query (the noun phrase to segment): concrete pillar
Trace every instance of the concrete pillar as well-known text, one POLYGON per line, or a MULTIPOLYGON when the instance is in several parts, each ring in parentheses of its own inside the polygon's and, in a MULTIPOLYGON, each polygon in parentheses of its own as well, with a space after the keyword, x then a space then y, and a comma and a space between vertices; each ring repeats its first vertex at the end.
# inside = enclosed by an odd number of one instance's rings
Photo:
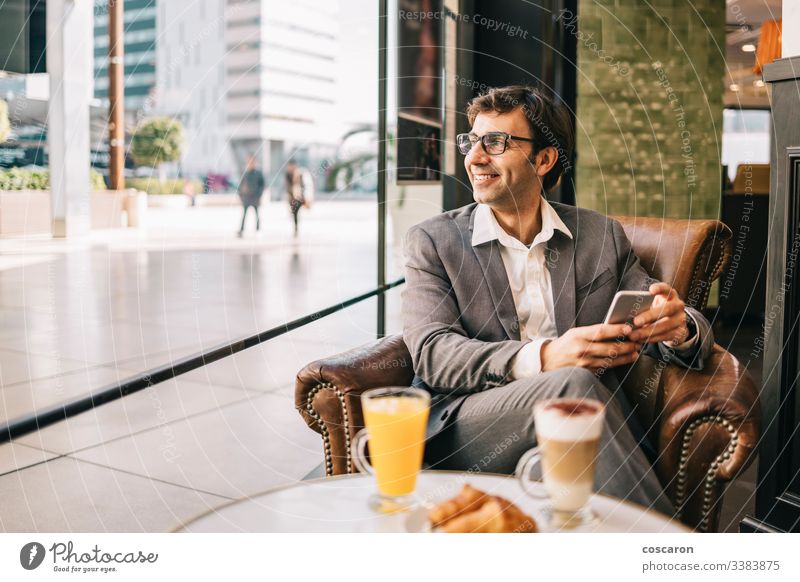
POLYGON ((52 233, 54 237, 78 236, 88 233, 90 224, 90 154, 89 107, 93 91, 93 3, 89 0, 47 0, 47 70, 50 76, 50 93, 48 117, 48 134, 52 219, 52 233))

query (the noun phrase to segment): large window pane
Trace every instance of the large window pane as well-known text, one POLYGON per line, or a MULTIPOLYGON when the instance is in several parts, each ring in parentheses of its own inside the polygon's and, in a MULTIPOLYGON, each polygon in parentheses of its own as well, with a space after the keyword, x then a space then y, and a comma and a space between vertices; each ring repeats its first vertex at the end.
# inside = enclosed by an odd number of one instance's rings
MULTIPOLYGON (((125 100, 128 141, 148 122, 160 117, 179 123, 183 134, 180 156, 155 167, 128 144, 126 185, 145 192, 128 219, 139 226, 123 229, 126 218, 110 205, 99 214, 104 223, 86 242, 55 241, 44 235, 0 242, 0 317, 4 323, 0 345, 5 387, 79 373, 98 366, 119 371, 122 378, 309 314, 374 289, 377 283, 378 6, 373 0, 328 0, 241 2, 203 0, 190 2, 125 3, 125 100), (263 194, 258 201, 258 230, 255 210, 248 209, 240 237, 243 213, 240 194, 249 158, 263 177, 263 194), (289 190, 299 190, 306 204, 298 204, 296 232, 289 190), (291 183, 286 179, 290 160, 300 169, 291 183), (144 53, 138 45, 146 35, 149 45, 144 53)), ((3 93, 24 117, 11 119, 16 142, 9 152, 40 152, 30 156, 0 156, 3 165, 46 166, 47 107, 21 106, 34 78, 3 85, 3 93)), ((95 2, 96 59, 90 140, 95 173, 108 175, 107 76, 107 2, 95 2)), ((76 389, 53 393, 63 400, 113 381, 103 375, 75 383, 76 389)), ((369 321, 359 319, 358 330, 376 334, 378 309, 373 305, 369 321)), ((364 337, 342 334, 333 352, 361 343, 364 337)), ((11 403, 0 419, 25 411, 11 403)), ((295 370, 282 376, 284 386, 293 385, 295 370)))

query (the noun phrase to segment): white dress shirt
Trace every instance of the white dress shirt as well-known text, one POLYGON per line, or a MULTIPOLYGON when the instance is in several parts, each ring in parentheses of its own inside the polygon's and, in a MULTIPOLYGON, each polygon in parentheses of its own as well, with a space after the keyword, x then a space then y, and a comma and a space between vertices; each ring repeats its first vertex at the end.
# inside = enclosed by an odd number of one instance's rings
MULTIPOLYGON (((480 203, 476 209, 471 244, 475 246, 497 239, 500 244, 500 253, 507 274, 520 327, 520 340, 529 342, 517 353, 512 363, 511 380, 534 376, 541 372, 541 349, 545 342, 558 337, 555 321, 551 276, 545 262, 546 244, 553 236, 556 229, 573 239, 572 234, 549 203, 542 197, 540 206, 541 216, 541 229, 529 247, 507 233, 499 224, 489 206, 480 203)), ((697 339, 698 334, 672 349, 679 350, 692 347, 697 339)))

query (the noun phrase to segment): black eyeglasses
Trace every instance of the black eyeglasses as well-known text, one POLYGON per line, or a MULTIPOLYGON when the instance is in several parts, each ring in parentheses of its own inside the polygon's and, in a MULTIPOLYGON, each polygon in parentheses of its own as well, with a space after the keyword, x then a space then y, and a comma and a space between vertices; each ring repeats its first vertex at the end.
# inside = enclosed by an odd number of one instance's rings
POLYGON ((478 136, 473 133, 463 134, 458 134, 456 138, 457 144, 460 151, 464 155, 468 154, 476 143, 480 141, 485 152, 490 155, 498 155, 502 154, 506 151, 509 139, 534 143, 533 139, 515 136, 504 132, 488 132, 482 136, 478 136))

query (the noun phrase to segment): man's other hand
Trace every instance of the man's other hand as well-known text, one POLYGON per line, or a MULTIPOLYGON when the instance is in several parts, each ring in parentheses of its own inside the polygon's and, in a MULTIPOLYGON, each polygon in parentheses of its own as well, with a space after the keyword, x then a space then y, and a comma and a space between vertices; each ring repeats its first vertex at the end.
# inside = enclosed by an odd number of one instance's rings
POLYGON ((649 292, 655 297, 650 308, 636 316, 633 321, 634 329, 629 336, 630 340, 639 343, 646 343, 667 342, 673 346, 681 344, 688 338, 689 332, 686 321, 685 305, 675 290, 669 285, 665 283, 655 283, 649 287, 649 292))
POLYGON ((632 363, 637 360, 641 346, 628 337, 632 330, 629 324, 596 324, 596 325, 572 328, 561 336, 545 344, 541 351, 542 371, 548 371, 563 367, 582 367, 596 372, 601 369, 632 363))

